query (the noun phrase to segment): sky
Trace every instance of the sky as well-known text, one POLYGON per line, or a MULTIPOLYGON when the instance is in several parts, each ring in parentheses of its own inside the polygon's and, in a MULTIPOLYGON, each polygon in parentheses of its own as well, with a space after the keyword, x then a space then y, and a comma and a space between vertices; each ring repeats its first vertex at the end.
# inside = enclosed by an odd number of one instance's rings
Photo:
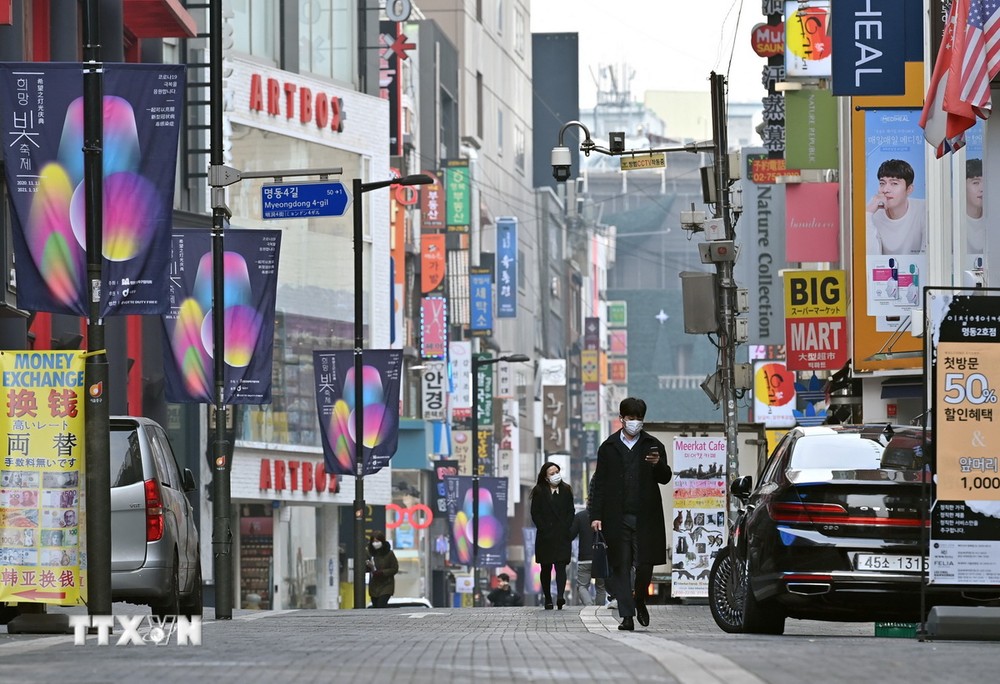
POLYGON ((595 105, 597 89, 595 79, 599 66, 627 64, 634 73, 631 88, 633 99, 642 102, 645 90, 680 90, 709 91, 709 76, 712 71, 728 74, 729 102, 759 102, 765 94, 759 75, 767 60, 756 55, 751 48, 751 28, 765 21, 759 0, 551 0, 531 0, 531 32, 574 32, 579 34, 580 66, 579 84, 581 109, 595 105))

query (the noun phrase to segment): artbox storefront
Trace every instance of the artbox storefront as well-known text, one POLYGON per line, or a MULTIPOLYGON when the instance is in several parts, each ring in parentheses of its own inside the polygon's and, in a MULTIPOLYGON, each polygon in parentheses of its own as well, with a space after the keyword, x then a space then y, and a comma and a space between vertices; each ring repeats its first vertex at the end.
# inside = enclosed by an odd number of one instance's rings
MULTIPOLYGON (((389 347, 391 301, 389 288, 370 285, 390 282, 390 199, 387 191, 354 198, 343 216, 264 221, 261 210, 263 186, 275 179, 246 179, 227 188, 233 228, 281 230, 281 247, 277 281, 271 403, 263 406, 237 406, 232 481, 236 605, 244 608, 349 607, 353 592, 340 586, 352 577, 354 477, 335 478, 324 469, 316 404, 313 362, 314 350, 352 349, 354 320, 353 211, 361 210, 364 228, 365 348, 382 349, 389 347)), ((246 58, 227 59, 225 129, 230 146, 226 164, 242 172, 342 169, 342 174, 329 176, 350 188, 354 178, 370 181, 391 178, 387 140, 389 117, 387 102, 326 81, 268 67, 246 58)), ((365 478, 365 501, 376 510, 391 502, 389 468, 365 478)), ((210 535, 203 535, 203 559, 212 558, 210 535)), ((320 181, 316 175, 281 178, 286 182, 320 181)), ((211 519, 211 504, 206 501, 202 519, 211 519)), ((384 526, 384 519, 370 521, 373 527, 384 526)))

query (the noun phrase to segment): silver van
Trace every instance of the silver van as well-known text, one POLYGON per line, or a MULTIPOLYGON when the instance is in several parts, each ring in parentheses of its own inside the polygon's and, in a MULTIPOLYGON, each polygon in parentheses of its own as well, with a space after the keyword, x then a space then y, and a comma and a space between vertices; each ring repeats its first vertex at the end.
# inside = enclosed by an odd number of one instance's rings
POLYGON ((111 570, 112 600, 150 605, 154 615, 202 615, 202 583, 199 537, 194 521, 194 511, 186 493, 196 490, 191 470, 179 468, 165 431, 153 420, 139 417, 117 416, 110 419, 111 513, 112 547, 111 570))

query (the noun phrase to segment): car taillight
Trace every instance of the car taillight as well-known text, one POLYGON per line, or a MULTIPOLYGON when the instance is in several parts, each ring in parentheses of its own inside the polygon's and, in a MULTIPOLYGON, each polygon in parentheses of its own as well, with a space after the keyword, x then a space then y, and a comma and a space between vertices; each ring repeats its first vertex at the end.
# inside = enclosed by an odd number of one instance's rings
POLYGON ((144 482, 146 513, 146 541, 151 542, 160 540, 162 538, 164 526, 164 516, 161 491, 157 480, 151 479, 144 482))
POLYGON ((847 512, 845 508, 838 504, 779 502, 772 502, 767 505, 769 515, 775 522, 804 523, 827 521, 846 522, 847 512))

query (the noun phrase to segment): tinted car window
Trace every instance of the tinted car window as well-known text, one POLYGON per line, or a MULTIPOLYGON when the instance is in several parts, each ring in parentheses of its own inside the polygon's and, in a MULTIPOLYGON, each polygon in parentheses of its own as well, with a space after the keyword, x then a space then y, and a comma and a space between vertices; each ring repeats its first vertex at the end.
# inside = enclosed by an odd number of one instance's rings
POLYGON ((788 470, 828 469, 833 470, 870 470, 879 468, 883 449, 879 443, 856 434, 841 433, 833 435, 802 436, 795 443, 788 470))
POLYGON ((143 480, 141 454, 137 432, 133 430, 112 430, 110 434, 110 468, 112 487, 126 486, 143 480))
POLYGON ((172 488, 181 489, 179 472, 167 439, 160 429, 153 427, 148 433, 153 444, 154 458, 161 473, 161 483, 172 488))

